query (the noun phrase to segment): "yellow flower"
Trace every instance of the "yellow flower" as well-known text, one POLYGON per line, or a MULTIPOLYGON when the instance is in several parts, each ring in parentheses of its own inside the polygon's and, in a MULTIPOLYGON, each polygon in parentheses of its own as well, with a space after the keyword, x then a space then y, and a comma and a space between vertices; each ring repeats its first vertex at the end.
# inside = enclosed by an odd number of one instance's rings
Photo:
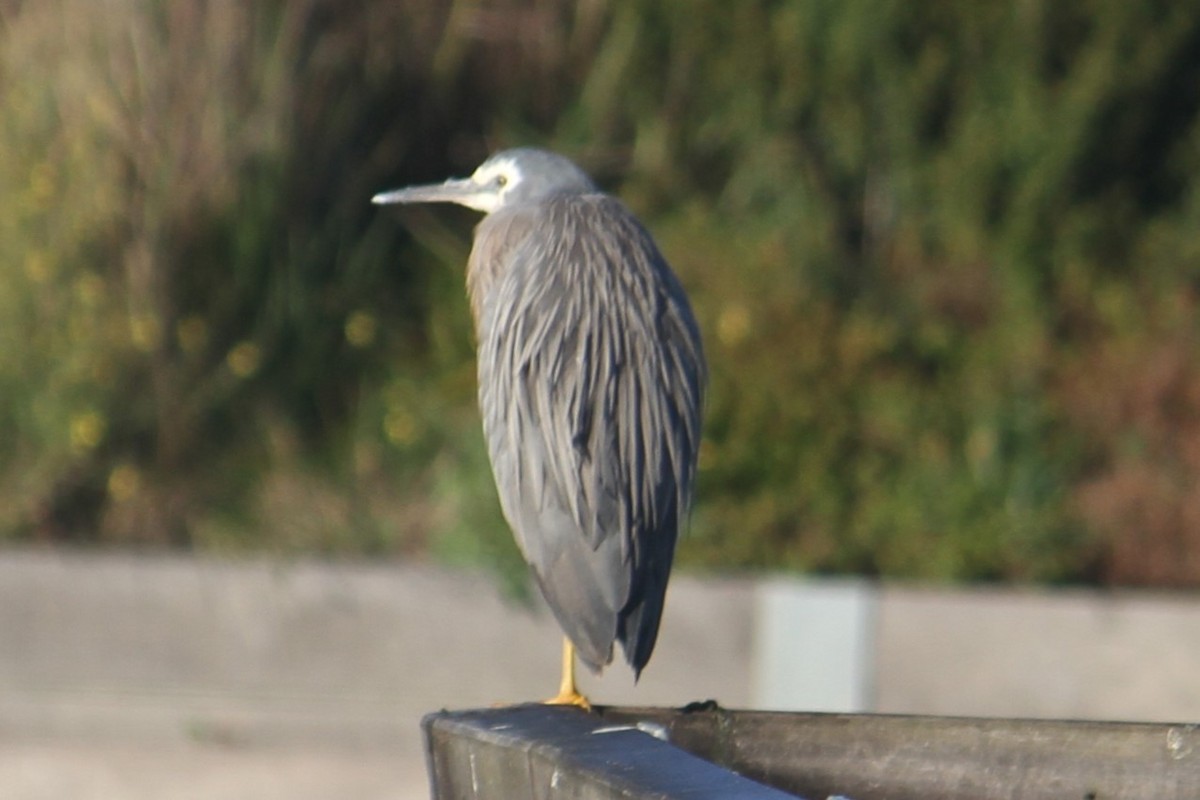
POLYGON ((106 428, 106 421, 99 413, 93 410, 89 410, 72 416, 69 423, 69 438, 71 446, 78 450, 89 450, 94 448, 102 441, 106 428))
POLYGON ((261 365, 261 350, 255 343, 247 341, 243 341, 234 346, 227 355, 226 360, 230 369, 237 377, 246 378, 256 373, 261 365))
POLYGON ((145 313, 131 315, 129 320, 130 338, 135 347, 142 352, 149 352, 155 349, 159 339, 160 327, 158 320, 153 314, 145 313))
POLYGON ((348 318, 344 327, 345 338, 354 347, 363 348, 371 344, 375 339, 377 331, 377 322, 374 316, 368 312, 360 310, 352 313, 348 318))
POLYGON ((402 446, 409 444, 415 439, 416 429, 416 423, 412 415, 406 409, 398 407, 392 407, 387 412, 384 419, 383 426, 385 435, 392 444, 402 446))
POLYGON ((134 466, 127 464, 118 464, 110 473, 107 483, 108 494, 117 502, 124 502, 135 496, 141 488, 141 477, 139 472, 134 466))
POLYGON ((741 344, 749 336, 751 329, 751 321, 749 312, 743 304, 734 303, 724 308, 719 315, 717 322, 717 331, 719 340, 726 346, 731 347, 741 344))

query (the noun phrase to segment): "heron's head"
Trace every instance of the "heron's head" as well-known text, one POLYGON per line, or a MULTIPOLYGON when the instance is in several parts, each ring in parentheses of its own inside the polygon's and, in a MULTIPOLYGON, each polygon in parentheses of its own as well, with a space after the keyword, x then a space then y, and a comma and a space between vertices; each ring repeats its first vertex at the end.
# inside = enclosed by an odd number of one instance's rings
POLYGON ((585 193, 597 191, 590 178, 570 160, 551 152, 532 148, 519 148, 499 152, 489 158, 468 178, 448 180, 439 184, 414 186, 378 194, 371 201, 376 204, 445 202, 454 203, 487 213, 509 206, 536 202, 559 193, 585 193))

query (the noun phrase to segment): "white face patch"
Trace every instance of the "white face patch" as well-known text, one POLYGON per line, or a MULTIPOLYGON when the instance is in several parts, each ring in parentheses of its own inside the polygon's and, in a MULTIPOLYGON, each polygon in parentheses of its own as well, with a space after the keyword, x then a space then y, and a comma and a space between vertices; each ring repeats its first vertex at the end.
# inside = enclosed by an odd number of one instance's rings
POLYGON ((521 182, 521 174, 514 161, 509 159, 485 163, 472 174, 470 180, 479 190, 464 200, 464 204, 476 210, 490 213, 501 206, 505 195, 521 182))

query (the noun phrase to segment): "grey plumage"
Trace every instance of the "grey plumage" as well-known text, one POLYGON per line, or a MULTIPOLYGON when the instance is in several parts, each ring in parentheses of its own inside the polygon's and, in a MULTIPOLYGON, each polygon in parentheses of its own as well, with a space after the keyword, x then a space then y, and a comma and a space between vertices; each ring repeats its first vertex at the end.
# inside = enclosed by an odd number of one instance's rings
POLYGON ((478 342, 479 399, 488 449, 503 511, 550 607, 584 662, 595 672, 611 661, 613 641, 620 641, 635 673, 645 667, 655 644, 677 535, 690 507, 699 442, 705 367, 699 333, 685 294, 649 234, 621 202, 598 191, 584 173, 563 157, 540 150, 522 149, 496 153, 470 178, 379 195, 375 202, 457 202, 488 213, 477 227, 466 276, 478 342))

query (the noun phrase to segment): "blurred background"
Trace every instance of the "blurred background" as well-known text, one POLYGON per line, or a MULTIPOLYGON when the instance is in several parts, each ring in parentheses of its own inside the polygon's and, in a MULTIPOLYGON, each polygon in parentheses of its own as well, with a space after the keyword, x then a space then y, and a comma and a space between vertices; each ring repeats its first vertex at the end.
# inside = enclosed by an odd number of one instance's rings
POLYGON ((1177 586, 1200 584, 1200 340, 1196 337, 1200 242, 1200 15, 1193 4, 801 2, 454 2, 274 3, 3 0, 0 35, 0 535, 11 542, 429 557, 520 568, 494 499, 475 408, 473 347, 462 279, 475 214, 443 208, 388 213, 368 204, 377 189, 469 173, 492 149, 524 143, 548 146, 573 156, 644 218, 689 288, 713 362, 697 509, 679 558, 686 567, 778 568, 939 580, 1177 586))
POLYGON ((519 596, 526 577, 495 497, 475 407, 474 353, 463 275, 475 214, 454 208, 379 210, 368 199, 380 189, 468 174, 490 151, 519 144, 549 147, 572 157, 644 219, 688 289, 705 337, 711 371, 697 505, 677 563, 691 573, 774 571, 943 584, 1191 588, 1200 585, 1200 13, 1195 3, 792 0, 730 4, 713 0, 406 0, 255 2, 180 0, 0 0, 0 540, 12 548, 419 563, 486 570, 519 596))

